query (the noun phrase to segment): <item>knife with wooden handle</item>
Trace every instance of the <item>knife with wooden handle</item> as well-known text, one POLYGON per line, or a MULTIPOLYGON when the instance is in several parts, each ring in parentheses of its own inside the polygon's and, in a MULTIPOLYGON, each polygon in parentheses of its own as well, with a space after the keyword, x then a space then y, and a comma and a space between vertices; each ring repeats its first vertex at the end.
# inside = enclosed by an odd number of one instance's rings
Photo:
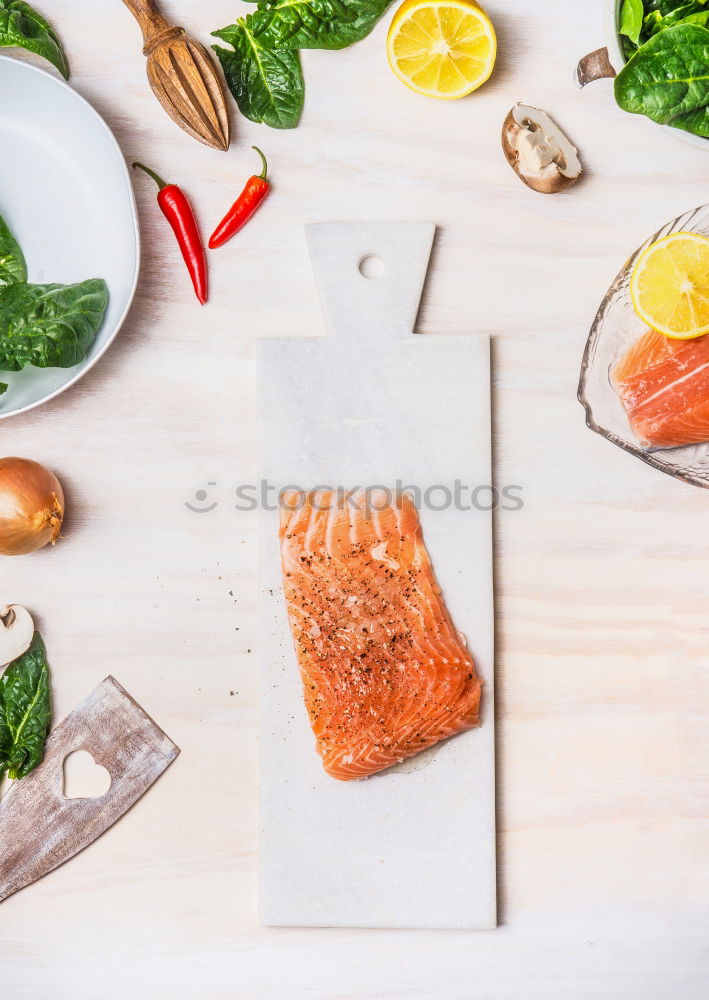
POLYGON ((0 803, 0 901, 41 878, 88 846, 120 818, 161 775, 179 753, 179 749, 114 678, 108 677, 53 731, 47 743, 43 762, 26 777, 14 783, 0 803), (65 758, 78 749, 88 751, 96 762, 108 771, 112 782, 108 791, 98 798, 65 798, 63 790, 63 766, 65 758))

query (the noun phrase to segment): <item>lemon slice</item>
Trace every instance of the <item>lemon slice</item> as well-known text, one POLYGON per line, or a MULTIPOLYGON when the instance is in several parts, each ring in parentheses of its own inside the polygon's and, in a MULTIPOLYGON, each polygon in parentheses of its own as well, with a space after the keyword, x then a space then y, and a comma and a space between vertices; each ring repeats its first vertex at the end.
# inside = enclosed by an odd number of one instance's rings
POLYGON ((699 234, 680 232, 663 238, 652 244, 638 258, 630 279, 630 294, 636 312, 651 328, 669 337, 677 339, 692 339, 709 333, 709 239, 699 234))
POLYGON ((463 97, 481 86, 490 77, 496 58, 496 35, 490 19, 474 0, 405 0, 393 18, 387 38, 387 53, 390 66, 396 75, 413 91, 432 97, 449 100, 463 97))

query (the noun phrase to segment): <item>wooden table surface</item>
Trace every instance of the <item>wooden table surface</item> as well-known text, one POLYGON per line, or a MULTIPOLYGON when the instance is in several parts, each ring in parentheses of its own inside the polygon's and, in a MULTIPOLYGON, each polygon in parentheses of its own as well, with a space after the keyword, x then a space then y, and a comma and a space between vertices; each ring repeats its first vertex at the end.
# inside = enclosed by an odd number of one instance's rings
MULTIPOLYGON (((499 61, 489 85, 463 102, 434 102, 408 92, 386 67, 386 19, 365 42, 345 52, 305 52, 306 110, 298 130, 276 132, 233 115, 233 144, 227 155, 199 146, 170 123, 147 88, 137 26, 122 4, 58 0, 40 5, 66 40, 74 87, 105 116, 129 160, 141 158, 187 188, 207 231, 256 165, 253 142, 270 155, 274 193, 258 217, 232 244, 210 257, 212 298, 204 310, 196 302, 147 178, 136 178, 144 251, 139 291, 127 323, 106 357, 75 387, 44 407, 0 423, 1 452, 36 458, 58 471, 67 493, 66 536, 54 550, 2 563, 3 598, 32 607, 48 643, 58 721, 105 675, 113 673, 182 747, 182 756, 134 810, 83 855, 0 907, 0 991, 19 1000, 406 1000, 417 998, 700 1000, 709 980, 708 750, 707 495, 644 466, 586 429, 576 390, 581 353, 597 304, 626 256, 663 222, 709 198, 706 154, 615 108, 607 80, 576 92, 570 76, 577 57, 603 43, 601 1, 488 3, 499 35, 499 61), (234 510, 234 489, 259 475, 254 348, 259 337, 321 333, 323 326, 304 242, 303 224, 338 219, 428 219, 440 227, 417 329, 426 334, 484 330, 493 340, 496 482, 521 485, 525 508, 496 514, 500 928, 483 933, 268 930, 258 926, 256 872, 258 775, 257 514, 234 510), (546 108, 582 151, 586 178, 567 194, 547 198, 524 189, 502 158, 500 123, 516 99, 546 108), (217 507, 200 515, 184 506, 202 488, 217 507)), ((235 0, 171 1, 163 11, 203 40, 248 8, 235 0)))

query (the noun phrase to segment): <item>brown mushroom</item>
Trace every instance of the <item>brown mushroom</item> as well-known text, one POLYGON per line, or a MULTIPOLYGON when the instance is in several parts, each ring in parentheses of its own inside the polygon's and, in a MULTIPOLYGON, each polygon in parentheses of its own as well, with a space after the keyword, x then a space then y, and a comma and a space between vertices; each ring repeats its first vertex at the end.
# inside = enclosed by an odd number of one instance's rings
POLYGON ((582 168, 576 149, 562 131, 543 110, 518 103, 510 111, 504 121, 502 131, 502 146, 506 159, 517 175, 527 186, 540 193, 556 193, 569 187, 579 178, 582 168))
POLYGON ((20 656, 28 649, 32 641, 34 630, 32 618, 26 609, 18 605, 0 606, 0 669, 20 656))

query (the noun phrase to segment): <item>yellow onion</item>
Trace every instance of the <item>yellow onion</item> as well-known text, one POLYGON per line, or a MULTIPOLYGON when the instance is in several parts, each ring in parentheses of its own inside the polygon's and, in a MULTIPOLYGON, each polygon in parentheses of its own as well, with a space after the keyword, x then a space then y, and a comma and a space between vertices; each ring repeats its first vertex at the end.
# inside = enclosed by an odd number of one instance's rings
POLYGON ((54 545, 60 534, 64 512, 64 497, 62 487, 55 475, 49 470, 35 461, 14 457, 0 459, 0 555, 21 555, 35 551, 50 542, 54 545))

